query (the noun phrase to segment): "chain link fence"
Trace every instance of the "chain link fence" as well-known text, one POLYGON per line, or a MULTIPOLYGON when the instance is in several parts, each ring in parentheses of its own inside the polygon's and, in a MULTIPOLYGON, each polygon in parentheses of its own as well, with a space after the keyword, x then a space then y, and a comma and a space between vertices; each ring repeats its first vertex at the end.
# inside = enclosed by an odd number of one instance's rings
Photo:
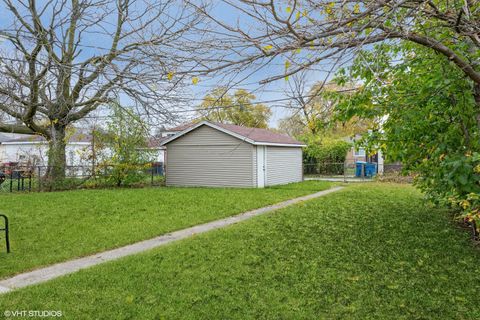
POLYGON ((151 163, 147 164, 133 164, 111 165, 83 166, 66 166, 64 174, 59 177, 53 178, 52 172, 59 171, 57 167, 43 166, 32 166, 8 165, 0 166, 0 193, 29 192, 35 192, 61 190, 99 188, 132 187, 159 186, 164 185, 164 167, 163 163, 151 163))
POLYGON ((401 175, 402 168, 402 164, 380 164, 373 162, 367 163, 369 162, 322 162, 320 163, 304 163, 304 177, 307 179, 328 179, 342 181, 363 181, 372 180, 373 178, 383 176, 384 174, 393 175, 401 175))

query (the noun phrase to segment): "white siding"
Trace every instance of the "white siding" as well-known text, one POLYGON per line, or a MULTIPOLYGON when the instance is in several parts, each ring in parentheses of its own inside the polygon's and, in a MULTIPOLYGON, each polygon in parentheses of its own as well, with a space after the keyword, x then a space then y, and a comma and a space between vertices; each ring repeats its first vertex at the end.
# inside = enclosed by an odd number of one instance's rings
POLYGON ((254 187, 256 183, 256 179, 253 173, 255 164, 254 149, 252 145, 207 126, 202 126, 167 144, 166 160, 166 184, 170 186, 203 186, 222 187, 226 186, 239 187, 254 187))
POLYGON ((302 181, 303 177, 302 166, 302 149, 298 147, 276 147, 268 146, 266 149, 266 185, 269 186, 302 181))
MULTIPOLYGON (((0 163, 11 162, 29 163, 35 165, 47 165, 48 161, 48 143, 33 143, 8 143, 0 144, 0 163)), ((69 143, 66 147, 66 160, 68 166, 73 166, 88 165, 90 162, 86 160, 85 155, 90 152, 91 147, 89 143, 69 143)))

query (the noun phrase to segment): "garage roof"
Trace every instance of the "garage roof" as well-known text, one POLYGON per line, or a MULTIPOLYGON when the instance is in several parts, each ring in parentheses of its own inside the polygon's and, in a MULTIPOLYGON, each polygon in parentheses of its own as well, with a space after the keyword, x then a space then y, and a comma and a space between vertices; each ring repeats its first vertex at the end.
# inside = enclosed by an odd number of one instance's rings
POLYGON ((165 145, 192 131, 201 126, 205 125, 240 139, 246 142, 256 145, 288 146, 289 147, 305 147, 304 143, 294 139, 290 136, 274 132, 266 129, 245 127, 231 124, 227 124, 205 121, 203 121, 196 124, 192 125, 175 135, 161 143, 161 145, 165 145))

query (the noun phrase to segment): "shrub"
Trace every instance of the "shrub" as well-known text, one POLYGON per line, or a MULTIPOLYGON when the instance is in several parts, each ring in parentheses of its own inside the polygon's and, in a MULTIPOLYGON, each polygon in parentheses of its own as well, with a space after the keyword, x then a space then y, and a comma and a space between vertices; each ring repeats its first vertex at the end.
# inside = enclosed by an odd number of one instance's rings
POLYGON ((324 138, 320 138, 316 136, 307 135, 301 137, 301 140, 305 142, 307 146, 304 150, 303 156, 304 158, 304 163, 341 163, 345 162, 347 152, 351 148, 351 144, 345 141, 340 139, 324 138))
POLYGON ((308 146, 304 149, 303 160, 305 168, 305 173, 310 174, 315 174, 340 175, 344 173, 344 164, 347 152, 350 148, 351 144, 343 140, 328 138, 320 138, 316 136, 308 135, 300 137, 308 146))

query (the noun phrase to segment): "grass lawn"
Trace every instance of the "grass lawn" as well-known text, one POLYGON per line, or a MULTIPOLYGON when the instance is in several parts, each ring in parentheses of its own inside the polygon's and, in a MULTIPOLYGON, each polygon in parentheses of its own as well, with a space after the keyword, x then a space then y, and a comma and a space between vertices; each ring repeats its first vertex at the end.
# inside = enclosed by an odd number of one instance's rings
POLYGON ((174 188, 117 189, 107 190, 85 190, 49 193, 7 194, 0 195, 0 212, 9 215, 11 226, 11 241, 12 253, 7 255, 4 248, 4 240, 0 240, 0 278, 38 267, 98 252, 146 239, 172 231, 217 219, 329 188, 329 183, 318 181, 308 181, 301 183, 262 189, 250 189, 174 188))
POLYGON ((424 206, 420 194, 411 187, 406 186, 372 183, 351 186, 340 192, 256 218, 243 223, 188 239, 145 253, 102 265, 43 284, 20 290, 0 297, 0 310, 61 310, 67 319, 163 319, 243 319, 247 318, 278 319, 480 319, 480 275, 477 271, 480 263, 480 252, 470 244, 468 234, 454 226, 446 212, 424 206))

